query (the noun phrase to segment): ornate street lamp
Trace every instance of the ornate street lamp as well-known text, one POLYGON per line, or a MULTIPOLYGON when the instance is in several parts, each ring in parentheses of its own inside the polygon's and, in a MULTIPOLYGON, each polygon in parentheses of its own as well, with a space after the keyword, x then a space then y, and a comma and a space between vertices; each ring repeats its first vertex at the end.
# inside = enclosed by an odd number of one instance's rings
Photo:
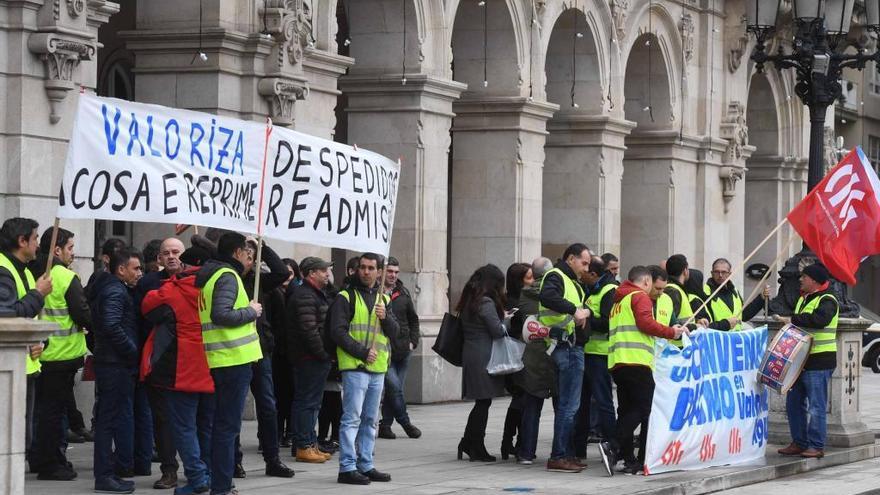
MULTIPOLYGON (((756 36, 756 44, 751 57, 760 73, 766 64, 771 63, 779 70, 794 68, 797 80, 795 92, 810 111, 810 138, 808 180, 808 191, 817 185, 823 177, 825 119, 827 108, 840 98, 842 92, 841 73, 846 68, 861 70, 871 61, 880 62, 880 49, 868 55, 863 46, 855 46, 855 52, 844 53, 852 44, 847 42, 852 16, 854 0, 792 0, 794 38, 789 52, 780 44, 775 54, 767 54, 767 42, 779 28, 781 0, 747 0, 747 30, 756 36)), ((806 247, 788 262, 780 272, 781 291, 770 306, 774 313, 791 314, 798 296, 798 275, 802 259, 815 257, 806 247)), ((866 0, 867 29, 880 33, 880 0, 866 0)), ((845 285, 836 284, 841 308, 841 316, 858 316, 858 305, 847 299, 845 285)))

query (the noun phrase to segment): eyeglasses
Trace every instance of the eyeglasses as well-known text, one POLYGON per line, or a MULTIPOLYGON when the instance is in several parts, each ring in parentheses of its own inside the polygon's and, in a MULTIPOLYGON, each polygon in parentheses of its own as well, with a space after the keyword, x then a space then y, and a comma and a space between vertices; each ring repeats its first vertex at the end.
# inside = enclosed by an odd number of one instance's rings
POLYGON ((729 275, 730 273, 730 271, 721 271, 713 270, 711 273, 714 275, 722 275, 720 276, 729 275))

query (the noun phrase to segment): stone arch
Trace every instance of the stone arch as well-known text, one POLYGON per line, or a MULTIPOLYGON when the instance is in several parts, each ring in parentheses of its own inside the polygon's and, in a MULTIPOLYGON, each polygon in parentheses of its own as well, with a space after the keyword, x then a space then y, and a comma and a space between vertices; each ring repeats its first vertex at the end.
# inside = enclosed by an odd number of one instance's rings
POLYGON ((483 95, 521 95, 524 87, 523 73, 524 59, 522 51, 523 42, 521 25, 517 24, 516 3, 508 0, 487 0, 483 1, 463 1, 455 3, 456 9, 454 14, 450 39, 453 59, 452 68, 452 79, 468 85, 467 93, 483 95))
POLYGON ((560 113, 603 113, 605 99, 603 82, 607 76, 607 67, 603 67, 598 51, 595 35, 583 12, 572 8, 561 13, 552 27, 545 53, 544 75, 546 100, 560 106, 560 113))
POLYGON ((349 55, 356 60, 350 72, 356 74, 402 75, 405 67, 406 73, 420 73, 425 59, 424 49, 425 13, 422 2, 415 0, 349 0, 343 3, 350 38, 349 55))

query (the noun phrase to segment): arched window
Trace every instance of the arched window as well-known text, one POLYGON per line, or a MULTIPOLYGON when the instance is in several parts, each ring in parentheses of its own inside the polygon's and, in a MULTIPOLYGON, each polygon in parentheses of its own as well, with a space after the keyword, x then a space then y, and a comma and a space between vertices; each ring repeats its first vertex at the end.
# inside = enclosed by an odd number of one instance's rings
POLYGON ((118 60, 110 65, 106 71, 97 92, 102 96, 105 96, 134 101, 134 80, 128 63, 123 60, 118 60))

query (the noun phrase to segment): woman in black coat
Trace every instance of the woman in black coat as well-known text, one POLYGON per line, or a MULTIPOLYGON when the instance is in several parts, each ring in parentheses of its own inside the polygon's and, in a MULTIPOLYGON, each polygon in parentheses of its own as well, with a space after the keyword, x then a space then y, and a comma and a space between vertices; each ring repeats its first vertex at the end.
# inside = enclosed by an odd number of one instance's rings
POLYGON ((492 376, 488 374, 487 367, 491 354, 493 340, 504 337, 508 326, 502 321, 509 317, 504 310, 505 304, 504 275, 497 266, 490 264, 477 269, 468 281, 463 290, 457 308, 461 318, 464 341, 462 356, 463 366, 463 398, 476 401, 469 415, 466 429, 458 447, 458 458, 461 459, 463 453, 468 454, 470 461, 494 462, 496 459, 487 452, 484 441, 489 409, 493 398, 503 396, 506 390, 503 376, 492 376))

